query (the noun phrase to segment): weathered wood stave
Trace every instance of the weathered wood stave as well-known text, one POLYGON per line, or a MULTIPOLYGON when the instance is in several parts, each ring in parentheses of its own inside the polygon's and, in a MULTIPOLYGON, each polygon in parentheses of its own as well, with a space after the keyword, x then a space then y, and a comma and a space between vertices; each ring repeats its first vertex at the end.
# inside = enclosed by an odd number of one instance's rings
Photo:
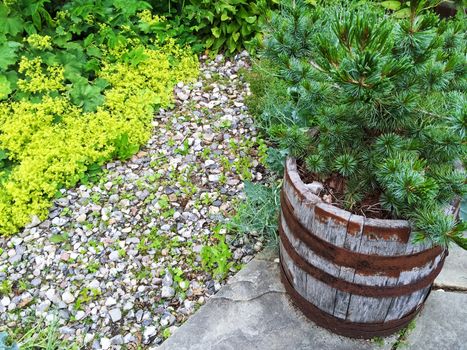
POLYGON ((368 338, 393 333, 407 324, 418 312, 430 291, 432 282, 441 270, 447 252, 439 247, 432 247, 427 244, 412 244, 413 234, 407 221, 370 219, 359 216, 325 203, 308 189, 299 176, 294 159, 287 159, 283 190, 281 196, 280 235, 281 239, 280 248, 284 283, 295 302, 314 321, 343 335, 368 338))

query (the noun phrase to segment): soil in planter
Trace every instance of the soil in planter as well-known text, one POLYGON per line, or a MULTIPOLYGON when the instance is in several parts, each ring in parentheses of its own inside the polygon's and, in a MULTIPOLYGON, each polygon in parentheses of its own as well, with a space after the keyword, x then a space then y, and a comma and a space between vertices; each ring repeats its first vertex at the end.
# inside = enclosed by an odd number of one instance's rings
POLYGON ((344 204, 345 198, 344 193, 346 185, 346 178, 336 173, 333 173, 323 181, 317 175, 306 170, 302 161, 297 160, 297 167, 300 177, 306 185, 315 181, 319 182, 323 185, 324 189, 319 195, 323 200, 323 201, 349 211, 354 214, 364 216, 369 218, 388 219, 395 219, 395 217, 388 211, 382 208, 379 201, 381 193, 380 191, 366 195, 363 200, 351 208, 347 208, 344 204))

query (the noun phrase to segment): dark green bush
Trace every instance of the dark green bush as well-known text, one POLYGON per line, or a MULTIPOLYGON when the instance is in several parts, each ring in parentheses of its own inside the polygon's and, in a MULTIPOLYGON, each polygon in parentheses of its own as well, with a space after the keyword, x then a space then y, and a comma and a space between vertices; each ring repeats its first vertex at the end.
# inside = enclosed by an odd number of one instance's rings
POLYGON ((224 51, 230 54, 246 49, 251 52, 255 51, 262 40, 262 30, 268 19, 273 9, 278 7, 279 0, 182 0, 170 1, 152 2, 155 11, 166 16, 172 23, 176 22, 183 30, 197 35, 196 41, 191 36, 188 41, 198 49, 202 47, 213 53, 224 51))
POLYGON ((229 54, 244 49, 254 51, 257 45, 261 42, 262 38, 261 30, 265 23, 268 15, 272 6, 279 1, 275 0, 225 0, 217 1, 195 0, 189 0, 189 4, 184 8, 184 14, 193 26, 195 31, 206 44, 206 48, 215 51, 225 48, 229 54))
POLYGON ((251 52, 255 51, 262 41, 262 31, 273 10, 278 8, 279 0, 220 0, 222 1, 206 0, 122 1, 99 0, 95 1, 85 0, 63 1, 39 0, 27 1, 21 0, 0 1, 0 33, 12 33, 21 35, 25 32, 31 34, 39 31, 43 34, 50 34, 57 11, 68 11, 70 15, 69 22, 59 28, 66 39, 65 35, 73 35, 75 39, 83 39, 97 28, 93 23, 106 21, 109 26, 107 43, 119 43, 130 33, 144 37, 152 35, 163 41, 173 37, 179 45, 188 45, 197 53, 205 49, 213 53, 224 51, 230 54, 246 49, 251 52), (129 30, 123 34, 119 26, 137 22, 136 14, 143 9, 150 9, 152 14, 160 16, 164 19, 158 23, 130 26, 129 30))

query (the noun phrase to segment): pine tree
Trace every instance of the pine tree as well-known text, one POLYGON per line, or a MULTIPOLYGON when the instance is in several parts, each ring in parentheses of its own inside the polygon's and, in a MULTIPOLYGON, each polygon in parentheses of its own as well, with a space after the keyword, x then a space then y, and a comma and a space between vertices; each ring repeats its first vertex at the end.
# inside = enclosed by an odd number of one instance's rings
POLYGON ((456 165, 459 161, 465 162, 467 153, 466 42, 464 14, 460 12, 455 20, 440 20, 436 14, 427 10, 434 2, 426 0, 411 0, 407 18, 396 18, 374 3, 309 7, 301 1, 292 1, 285 5, 282 14, 274 19, 271 33, 266 42, 265 56, 273 63, 278 76, 289 84, 290 99, 303 106, 307 128, 284 124, 280 145, 302 161, 308 171, 324 179, 335 173, 345 180, 345 206, 352 211, 367 195, 378 194, 380 206, 394 217, 412 220, 420 240, 431 239, 434 244, 447 246, 452 240, 467 249, 467 241, 462 235, 463 224, 459 224, 454 217, 445 214, 445 209, 453 199, 466 193, 465 172, 456 165))

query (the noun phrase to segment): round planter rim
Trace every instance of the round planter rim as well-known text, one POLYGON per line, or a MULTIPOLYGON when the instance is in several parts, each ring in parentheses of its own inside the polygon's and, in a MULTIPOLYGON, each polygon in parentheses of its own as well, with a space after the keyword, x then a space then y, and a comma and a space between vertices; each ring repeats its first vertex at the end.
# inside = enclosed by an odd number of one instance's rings
POLYGON ((332 206, 332 211, 341 216, 351 215, 354 218, 364 220, 372 225, 379 227, 392 227, 411 228, 411 224, 408 220, 400 219, 388 219, 370 218, 350 212, 335 205, 324 202, 322 198, 312 192, 302 180, 298 172, 296 159, 292 157, 287 157, 285 166, 286 166, 285 172, 289 177, 291 183, 305 198, 310 203, 323 205, 330 210, 332 206))
MULTIPOLYGON (((350 215, 355 220, 365 220, 366 223, 374 227, 385 228, 396 228, 412 231, 412 226, 409 220, 403 219, 389 219, 369 218, 365 216, 356 214, 341 208, 335 205, 327 203, 320 197, 312 192, 302 180, 298 172, 296 158, 288 156, 286 159, 284 172, 289 179, 291 184, 296 188, 297 194, 303 196, 307 203, 314 205, 318 204, 328 211, 332 212, 339 216, 344 217, 350 215)), ((460 198, 455 198, 451 203, 447 203, 446 206, 445 213, 457 216, 460 208, 460 198)))

